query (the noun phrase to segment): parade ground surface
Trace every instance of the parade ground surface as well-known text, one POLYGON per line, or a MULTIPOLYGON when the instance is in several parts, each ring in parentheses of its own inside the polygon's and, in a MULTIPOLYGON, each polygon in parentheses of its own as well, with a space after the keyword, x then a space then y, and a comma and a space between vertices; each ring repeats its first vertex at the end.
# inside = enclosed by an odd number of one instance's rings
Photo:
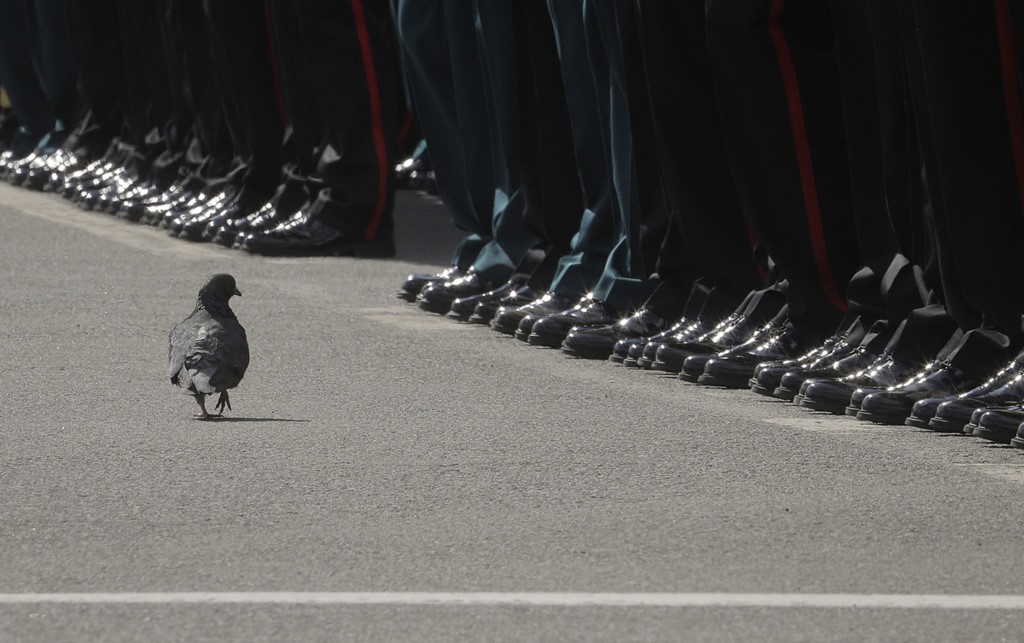
POLYGON ((1 186, 0 191, 0 334, 0 641, 562 640, 805 641, 850 640, 1024 640, 1024 451, 973 438, 818 414, 747 391, 728 391, 533 347, 482 326, 461 324, 395 299, 407 273, 442 269, 458 237, 435 199, 400 192, 396 209, 398 256, 388 261, 339 258, 270 259, 171 238, 166 232, 78 209, 54 196, 1 186), (244 296, 231 302, 248 333, 252 363, 223 420, 194 420, 197 404, 167 381, 167 330, 191 311, 200 285, 213 272, 232 272, 244 296))

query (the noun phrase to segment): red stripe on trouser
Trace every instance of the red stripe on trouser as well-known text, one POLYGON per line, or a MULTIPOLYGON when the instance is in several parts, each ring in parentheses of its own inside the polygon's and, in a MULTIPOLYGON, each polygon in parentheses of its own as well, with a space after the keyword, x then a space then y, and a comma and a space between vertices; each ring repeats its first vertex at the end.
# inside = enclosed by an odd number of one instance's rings
POLYGON ((1007 0, 995 0, 995 15, 1004 94, 1010 137, 1016 172, 1018 192, 1020 203, 1024 208, 1024 114, 1021 101, 1017 67, 1015 60, 1015 46, 1010 14, 1007 0))
POLYGON ((374 213, 364 234, 365 240, 374 240, 387 203, 387 174, 389 170, 384 135, 378 81, 372 54, 371 44, 361 0, 351 0, 357 35, 359 41, 366 79, 370 106, 373 139, 378 169, 378 193, 374 213))
POLYGON ((275 46, 276 44, 273 35, 271 9, 269 3, 265 3, 265 24, 267 35, 269 53, 272 72, 276 105, 280 123, 284 129, 287 125, 287 117, 284 102, 280 72, 275 46))
MULTIPOLYGON (((745 221, 745 227, 748 239, 752 252, 756 250, 759 240, 754 230, 749 221, 745 221)), ((756 270, 760 278, 761 284, 766 281, 768 276, 764 267, 760 263, 756 263, 756 270)))
POLYGON ((805 127, 803 109, 793 60, 786 39, 779 22, 785 0, 772 0, 767 26, 777 57, 784 86, 801 184, 809 234, 820 283, 827 297, 840 311, 847 312, 846 302, 840 295, 831 268, 824 236, 821 214, 809 144, 805 127))

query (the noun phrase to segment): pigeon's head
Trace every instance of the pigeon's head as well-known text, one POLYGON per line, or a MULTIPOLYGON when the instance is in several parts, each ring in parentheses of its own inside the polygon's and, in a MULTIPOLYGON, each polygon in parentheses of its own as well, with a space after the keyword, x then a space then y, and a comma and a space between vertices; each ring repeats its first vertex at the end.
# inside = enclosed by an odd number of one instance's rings
POLYGON ((241 296, 233 276, 225 273, 212 275, 199 292, 197 304, 209 310, 226 309, 229 300, 233 295, 241 296))

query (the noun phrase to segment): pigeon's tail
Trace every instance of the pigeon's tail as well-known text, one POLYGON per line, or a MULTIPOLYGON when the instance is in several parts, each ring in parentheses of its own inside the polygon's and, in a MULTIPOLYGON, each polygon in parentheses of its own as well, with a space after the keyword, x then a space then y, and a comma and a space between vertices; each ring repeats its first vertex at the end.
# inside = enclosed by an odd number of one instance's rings
POLYGON ((196 392, 206 394, 212 394, 216 392, 215 387, 211 385, 210 380, 214 373, 214 369, 209 370, 189 370, 190 379, 192 383, 192 387, 196 392))

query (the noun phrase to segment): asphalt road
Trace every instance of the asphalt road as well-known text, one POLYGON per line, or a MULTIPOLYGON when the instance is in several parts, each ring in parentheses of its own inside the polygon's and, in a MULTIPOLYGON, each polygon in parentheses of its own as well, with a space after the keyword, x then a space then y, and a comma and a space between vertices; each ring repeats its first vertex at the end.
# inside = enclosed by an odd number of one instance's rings
POLYGON ((816 414, 745 391, 717 390, 522 344, 483 327, 458 324, 394 299, 406 273, 443 267, 457 236, 435 201, 404 192, 397 207, 398 259, 269 259, 170 238, 164 232, 79 210, 53 196, 0 187, 0 641, 315 640, 1024 640, 1024 610, 968 605, 970 597, 998 595, 1024 603, 1024 452, 975 439, 816 414), (191 311, 196 292, 207 274, 233 272, 244 295, 232 305, 248 332, 253 358, 247 378, 232 395, 233 411, 221 422, 194 420, 195 403, 166 381, 167 330, 191 311), (871 602, 878 595, 949 597, 944 604, 892 607, 871 602), (649 591, 680 598, 679 606, 629 602, 649 591), (816 597, 838 594, 866 597, 829 607, 812 604, 816 597), (469 604, 443 599, 450 592, 495 598, 469 604), (591 599, 609 592, 626 597, 624 605, 599 605, 591 599), (537 605, 507 599, 518 592, 545 592, 537 605), (321 603, 293 598, 311 592, 341 593, 321 603), (210 595, 242 592, 234 602, 211 602, 210 595), (740 593, 754 595, 749 606, 727 604, 740 593), (775 607, 773 597, 793 594, 797 603, 775 607), (260 603, 251 592, 279 593, 260 603))

